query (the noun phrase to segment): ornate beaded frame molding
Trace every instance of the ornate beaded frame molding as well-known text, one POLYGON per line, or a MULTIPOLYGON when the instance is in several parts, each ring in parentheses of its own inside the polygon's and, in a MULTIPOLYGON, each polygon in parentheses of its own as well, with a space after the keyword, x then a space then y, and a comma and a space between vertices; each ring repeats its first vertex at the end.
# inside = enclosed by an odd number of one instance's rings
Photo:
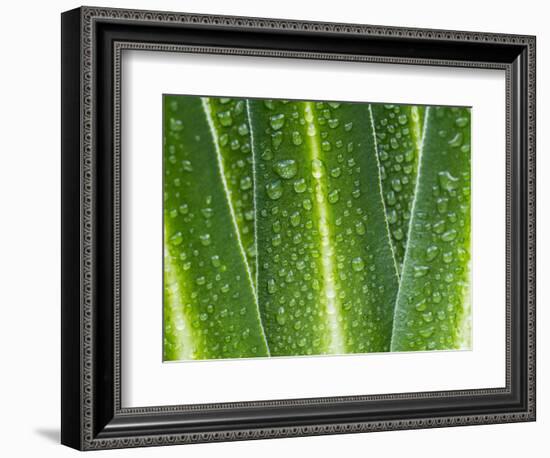
MULTIPOLYGON (((79 444, 68 443, 80 449, 98 449, 314 435, 527 421, 535 419, 535 38, 529 36, 434 30, 238 17, 215 16, 83 7, 80 11, 80 107, 81 113, 80 152, 80 241, 81 249, 80 282, 80 404, 79 444), (520 412, 428 417, 421 418, 322 424, 318 425, 225 430, 212 432, 172 433, 101 438, 94 423, 95 388, 94 383, 94 309, 95 305, 94 250, 94 213, 97 203, 94 156, 95 117, 95 89, 98 81, 94 81, 95 22, 111 20, 131 24, 179 24, 255 30, 290 30, 304 32, 323 32, 374 37, 413 38, 419 40, 437 40, 524 46, 527 50, 527 133, 527 168, 525 172, 527 184, 527 272, 525 282, 527 305, 525 331, 527 335, 526 386, 526 409, 520 412)), ((466 399, 475 395, 511 393, 511 335, 512 305, 510 278, 512 274, 511 251, 512 212, 511 207, 512 160, 511 115, 512 92, 510 64, 395 57, 381 57, 360 55, 204 46, 194 46, 122 41, 114 43, 113 169, 114 191, 113 201, 114 215, 114 272, 113 287, 114 307, 113 328, 114 336, 113 361, 114 367, 113 386, 115 414, 123 417, 131 415, 154 415, 240 408, 319 405, 355 401, 440 398, 462 396, 466 399), (287 400, 133 408, 121 408, 120 293, 120 185, 121 67, 123 50, 141 50, 334 60, 500 69, 506 72, 506 357, 506 387, 491 389, 287 400)))

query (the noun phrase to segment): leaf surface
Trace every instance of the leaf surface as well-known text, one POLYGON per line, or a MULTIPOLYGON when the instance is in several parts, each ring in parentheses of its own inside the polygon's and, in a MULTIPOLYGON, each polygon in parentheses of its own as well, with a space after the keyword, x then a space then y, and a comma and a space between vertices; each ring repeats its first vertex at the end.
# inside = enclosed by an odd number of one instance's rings
POLYGON ((264 327, 272 355, 331 354, 379 351, 388 351, 390 347, 393 311, 397 289, 397 272, 393 257, 382 197, 371 112, 368 105, 294 101, 248 100, 252 132, 254 157, 257 252, 257 291, 264 327))
POLYGON ((165 96, 164 101, 164 294, 164 360, 233 358, 265 356, 269 355, 260 320, 258 307, 228 187, 223 168, 224 164, 216 141, 217 133, 207 101, 198 97, 180 96, 165 96))
POLYGON ((210 112, 214 133, 214 138, 217 144, 222 159, 224 174, 240 236, 247 258, 249 268, 254 281, 256 262, 255 257, 256 251, 254 233, 253 177, 252 158, 249 123, 246 108, 246 103, 245 99, 220 98, 209 97, 205 101, 210 112))
POLYGON ((428 107, 416 188, 400 286, 396 304, 391 351, 457 349, 468 345, 469 330, 470 240, 470 114, 469 108, 428 107))
POLYGON ((407 238, 412 204, 415 191, 418 166, 418 161, 423 129, 424 107, 405 105, 371 104, 375 127, 377 147, 380 163, 380 171, 386 212, 391 235, 394 254, 400 273, 407 244, 407 238))

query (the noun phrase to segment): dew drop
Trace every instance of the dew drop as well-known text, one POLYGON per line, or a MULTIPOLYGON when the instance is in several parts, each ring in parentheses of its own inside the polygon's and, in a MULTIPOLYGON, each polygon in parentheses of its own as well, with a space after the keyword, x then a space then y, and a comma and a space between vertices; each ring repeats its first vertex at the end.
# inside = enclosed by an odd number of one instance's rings
POLYGON ((276 320, 279 325, 284 325, 286 322, 285 310, 283 306, 279 307, 277 311, 276 320))
POLYGON ((290 222, 293 227, 297 227, 300 223, 301 218, 300 213, 296 211, 290 215, 290 222))
POLYGON ((208 207, 201 209, 201 212, 205 219, 210 219, 213 215, 214 212, 212 208, 208 207))
POLYGON ((354 257, 352 261, 352 267, 354 271, 359 272, 363 270, 364 268, 364 262, 362 258, 360 257, 354 257))
POLYGON ((428 323, 433 321, 433 315, 431 311, 429 311, 422 314, 422 316, 423 320, 428 323))
POLYGON ((273 167, 275 171, 281 178, 286 179, 291 179, 297 174, 298 168, 296 161, 292 159, 283 159, 285 160, 280 160, 275 163, 274 167, 273 167))
POLYGON ((427 261, 431 262, 432 261, 438 256, 439 252, 440 251, 438 247, 434 245, 430 246, 426 249, 426 254, 425 256, 427 261))
POLYGON ((220 267, 221 263, 220 259, 218 255, 213 255, 211 258, 211 262, 214 267, 220 267))
POLYGON ((333 118, 328 120, 328 124, 331 129, 337 128, 339 124, 339 120, 337 118, 333 118))
POLYGON ((397 200, 394 191, 390 191, 386 193, 386 202, 388 206, 392 206, 396 204, 397 200))
POLYGON ((278 199, 282 196, 283 192, 283 186, 281 180, 277 180, 270 183, 269 183, 265 186, 266 192, 269 198, 273 200, 277 200, 278 199))
POLYGON ((462 128, 469 124, 467 123, 469 122, 467 117, 458 117, 455 122, 456 126, 462 128))
POLYGON ((251 177, 247 176, 245 176, 241 178, 240 183, 240 189, 244 191, 252 188, 252 181, 251 177))
POLYGON ((415 305, 415 309, 420 312, 425 311, 427 306, 426 299, 422 299, 415 305))
POLYGON ((430 268, 427 266, 415 266, 413 270, 414 270, 414 277, 417 278, 423 277, 426 276, 429 271, 430 268))
POLYGON ((279 235, 278 233, 274 235, 272 239, 272 245, 275 247, 279 246, 282 242, 282 238, 280 234, 279 235))
POLYGON ((398 178, 393 178, 391 182, 391 186, 394 191, 396 192, 400 192, 402 189, 402 184, 400 179, 398 178))
POLYGON ((457 237, 457 232, 455 229, 451 229, 445 232, 441 235, 441 239, 446 242, 449 242, 453 240, 457 237))
POLYGON ((395 209, 389 209, 387 214, 388 222, 389 224, 393 224, 397 222, 398 216, 398 215, 395 209))
POLYGON ((269 279, 267 282, 267 290, 269 294, 274 294, 277 290, 277 286, 274 279, 269 279))
POLYGON ((392 234, 395 240, 399 241, 403 240, 404 236, 404 234, 403 230, 399 227, 393 231, 392 234))
POLYGON ((306 191, 307 187, 307 186, 306 182, 304 178, 299 178, 294 181, 293 186, 296 193, 302 193, 306 191))
POLYGON ((282 132, 278 131, 273 133, 271 138, 272 140, 272 145, 275 150, 277 150, 280 146, 283 140, 283 136, 282 132))
POLYGON ((178 110, 178 102, 176 100, 172 100, 169 105, 172 112, 173 110, 174 112, 178 110))
POLYGON ((273 153, 270 149, 265 149, 261 155, 261 158, 266 161, 268 161, 272 159, 273 157, 273 153))
POLYGON ((447 143, 452 147, 458 147, 462 145, 463 141, 463 134, 460 132, 459 132, 447 143))
POLYGON ((284 126, 285 120, 285 116, 282 112, 281 114, 272 115, 270 118, 270 125, 273 130, 279 130, 284 126))
POLYGON ((172 118, 170 120, 170 130, 172 130, 174 132, 180 132, 182 131, 184 127, 182 121, 178 119, 172 118))
POLYGON ((181 244, 183 241, 183 234, 180 232, 175 233, 170 239, 170 241, 173 245, 177 246, 181 244))
POLYGON ((457 177, 452 176, 448 171, 443 171, 438 174, 441 187, 445 190, 450 192, 457 189, 459 185, 458 181, 459 181, 457 177))
POLYGON ((339 198, 339 192, 336 188, 335 190, 332 190, 328 195, 328 199, 329 203, 333 204, 338 202, 339 198))
POLYGON ((227 110, 229 111, 218 112, 217 116, 219 121, 222 126, 227 127, 231 126, 233 123, 232 114, 231 116, 231 111, 227 110))
POLYGON ((421 330, 420 329, 419 333, 422 337, 427 338, 431 336, 434 332, 434 327, 432 326, 429 327, 421 330))
POLYGON ((201 244, 204 246, 209 246, 211 243, 211 239, 210 234, 206 233, 208 234, 203 234, 199 236, 201 244))
POLYGON ((247 124, 246 123, 242 123, 237 129, 239 135, 244 136, 248 134, 249 133, 249 129, 247 124))
POLYGON ((437 211, 441 214, 443 214, 447 212, 448 206, 448 199, 444 197, 438 197, 436 201, 437 211))
POLYGON ((312 110, 310 104, 306 105, 304 112, 304 118, 306 122, 311 123, 312 123, 314 118, 312 110))
POLYGON ((340 167, 336 167, 332 169, 331 169, 330 173, 333 178, 337 178, 341 176, 341 169, 340 167))
POLYGON ((445 230, 445 221, 441 220, 433 224, 432 228, 433 230, 436 234, 440 234, 444 232, 445 230))
POLYGON ((296 146, 297 146, 301 145, 303 141, 302 136, 299 131, 293 131, 291 137, 292 139, 292 143, 296 146))
POLYGON ((317 179, 321 178, 325 173, 325 167, 324 162, 318 159, 313 159, 311 163, 312 171, 312 176, 317 179))

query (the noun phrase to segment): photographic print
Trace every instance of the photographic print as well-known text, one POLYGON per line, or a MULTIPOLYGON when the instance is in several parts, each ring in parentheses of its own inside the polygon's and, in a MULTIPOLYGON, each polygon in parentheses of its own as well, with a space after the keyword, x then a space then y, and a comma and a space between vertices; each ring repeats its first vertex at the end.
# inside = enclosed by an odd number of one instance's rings
POLYGON ((164 232, 163 331, 163 360, 173 361, 302 356, 471 349, 471 177, 470 162, 471 108, 348 102, 207 97, 191 95, 163 95, 163 228, 164 232))
POLYGON ((62 13, 61 48, 61 443, 78 450, 112 449, 536 421, 536 36, 527 35, 324 22, 268 18, 91 7, 80 7, 62 13))

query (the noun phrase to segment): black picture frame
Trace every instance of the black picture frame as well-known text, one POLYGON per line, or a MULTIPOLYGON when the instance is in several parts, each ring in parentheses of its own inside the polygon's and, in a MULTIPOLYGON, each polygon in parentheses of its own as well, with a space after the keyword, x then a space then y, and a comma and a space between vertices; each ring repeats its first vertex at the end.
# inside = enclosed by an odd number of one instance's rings
POLYGON ((62 444, 81 450, 392 430, 527 421, 535 421, 535 39, 529 36, 236 17, 83 7, 62 13, 62 444), (126 49, 343 60, 475 68, 498 68, 506 71, 506 375, 506 388, 288 400, 139 408, 122 408, 120 400, 120 236, 120 55, 126 49))

